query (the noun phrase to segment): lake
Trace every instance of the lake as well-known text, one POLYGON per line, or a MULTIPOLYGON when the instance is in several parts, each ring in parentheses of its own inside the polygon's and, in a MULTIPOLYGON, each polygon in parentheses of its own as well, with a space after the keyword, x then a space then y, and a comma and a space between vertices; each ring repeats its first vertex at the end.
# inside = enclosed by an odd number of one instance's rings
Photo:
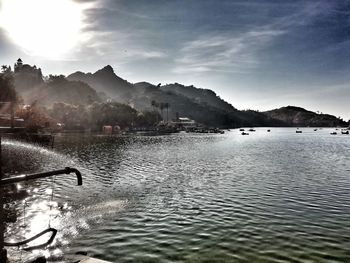
MULTIPOLYGON (((194 134, 182 133, 164 136, 136 136, 114 137, 77 135, 56 137, 54 151, 10 141, 4 141, 4 151, 27 165, 17 170, 41 171, 72 166, 81 170, 84 180, 84 186, 76 186, 74 175, 58 176, 54 179, 40 180, 20 185, 30 190, 30 195, 24 202, 15 204, 19 217, 17 223, 11 225, 7 235, 9 239, 28 237, 45 229, 49 224, 59 230, 55 243, 48 251, 36 251, 49 255, 52 261, 65 262, 69 256, 82 251, 92 256, 114 262, 350 262, 350 135, 329 135, 335 129, 323 129, 316 131, 310 128, 302 128, 303 134, 296 134, 294 128, 272 128, 269 134, 266 128, 259 128, 248 136, 242 136, 237 129, 221 134, 194 134)), ((18 257, 19 251, 10 252, 18 257)))

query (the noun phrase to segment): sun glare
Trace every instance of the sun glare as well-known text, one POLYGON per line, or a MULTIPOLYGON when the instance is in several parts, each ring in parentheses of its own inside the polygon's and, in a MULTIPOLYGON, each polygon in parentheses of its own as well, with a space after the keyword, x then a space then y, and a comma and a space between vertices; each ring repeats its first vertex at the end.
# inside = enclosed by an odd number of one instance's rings
POLYGON ((5 29, 12 41, 23 49, 29 55, 55 59, 61 58, 71 50, 78 43, 80 33, 82 26, 82 9, 79 5, 70 0, 2 0, 0 14, 0 26, 5 29))

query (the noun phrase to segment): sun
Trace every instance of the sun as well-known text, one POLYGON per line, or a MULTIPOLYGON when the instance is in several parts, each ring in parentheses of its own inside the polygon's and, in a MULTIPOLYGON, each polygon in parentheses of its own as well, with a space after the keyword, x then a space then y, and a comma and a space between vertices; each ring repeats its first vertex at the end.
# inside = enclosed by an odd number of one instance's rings
POLYGON ((83 26, 83 11, 80 5, 70 0, 0 0, 1 5, 0 16, 0 27, 6 31, 13 42, 19 46, 29 55, 53 59, 61 58, 74 48, 79 41, 80 34, 83 26))

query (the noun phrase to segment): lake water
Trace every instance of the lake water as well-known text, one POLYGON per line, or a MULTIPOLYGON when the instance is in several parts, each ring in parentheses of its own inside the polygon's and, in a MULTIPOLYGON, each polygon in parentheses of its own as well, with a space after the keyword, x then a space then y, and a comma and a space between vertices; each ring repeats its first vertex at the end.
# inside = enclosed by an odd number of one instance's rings
POLYGON ((73 166, 80 169, 85 180, 82 187, 76 186, 75 176, 56 177, 54 185, 52 179, 39 180, 21 186, 29 189, 31 193, 24 203, 16 204, 19 220, 8 230, 8 240, 35 234, 45 229, 49 224, 59 230, 55 243, 45 254, 50 255, 52 261, 64 262, 71 255, 83 250, 92 256, 114 262, 350 262, 350 135, 329 135, 333 129, 314 130, 305 128, 302 134, 296 134, 293 128, 272 128, 269 134, 264 127, 243 137, 237 129, 222 134, 190 134, 182 133, 165 136, 96 137, 80 136, 56 137, 55 153, 10 141, 4 141, 4 151, 13 154, 17 149, 16 158, 30 163, 30 171, 36 171, 73 166), (52 200, 50 192, 55 185, 52 200))

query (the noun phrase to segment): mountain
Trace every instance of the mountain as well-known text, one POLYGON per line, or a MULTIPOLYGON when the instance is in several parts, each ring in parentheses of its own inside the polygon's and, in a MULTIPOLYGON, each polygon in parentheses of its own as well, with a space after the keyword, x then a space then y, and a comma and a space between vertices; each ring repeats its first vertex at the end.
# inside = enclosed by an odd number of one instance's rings
POLYGON ((79 71, 69 75, 66 79, 73 81, 81 81, 86 83, 98 92, 103 92, 108 96, 119 102, 124 102, 129 101, 131 97, 133 92, 133 85, 127 81, 117 76, 114 72, 113 68, 109 64, 103 68, 99 70, 94 73, 84 73, 79 71))
POLYGON ((327 114, 318 114, 314 112, 307 110, 303 108, 292 106, 289 106, 269 111, 267 111, 262 113, 270 118, 282 121, 287 126, 291 126, 298 127, 296 126, 305 127, 309 126, 312 127, 326 127, 345 126, 348 124, 341 119, 335 117, 335 116, 327 114))
POLYGON ((23 64, 22 60, 18 59, 14 66, 14 74, 13 72, 14 79, 14 83, 17 91, 27 93, 25 92, 29 92, 32 88, 42 85, 44 82, 42 73, 40 68, 38 68, 34 65, 35 66, 31 66, 28 64, 23 64))
POLYGON ((56 102, 62 102, 70 104, 80 105, 90 103, 101 100, 97 92, 84 82, 78 81, 70 81, 62 75, 57 76, 51 75, 44 79, 40 68, 23 63, 22 59, 18 59, 14 66, 14 71, 8 70, 7 74, 13 77, 15 87, 17 92, 27 105, 35 102, 39 105, 51 107, 56 102))
POLYGON ((177 83, 162 85, 160 84, 156 85, 146 82, 141 82, 132 84, 116 75, 112 67, 108 65, 92 74, 88 73, 77 72, 68 76, 67 79, 83 81, 99 92, 103 92, 118 102, 127 103, 139 110, 156 111, 160 111, 164 119, 173 119, 176 115, 189 117, 201 123, 211 126, 230 127, 253 126, 329 126, 346 125, 346 123, 332 115, 323 114, 319 114, 300 108, 290 106, 265 112, 251 111, 240 111, 222 99, 213 90, 197 88, 192 85, 187 86, 177 83), (163 103, 167 103, 171 106, 162 110, 151 105, 152 101, 159 104, 163 103))
POLYGON ((168 103, 169 107, 160 111, 163 115, 164 119, 173 119, 176 115, 189 117, 199 122, 212 126, 233 126, 242 122, 237 119, 238 110, 223 100, 212 91, 207 89, 199 89, 193 86, 185 86, 177 83, 164 85, 165 86, 157 85, 157 86, 147 82, 143 82, 132 84, 116 75, 112 67, 108 65, 92 74, 92 73, 75 72, 67 77, 68 80, 81 81, 86 83, 99 92, 103 92, 117 102, 127 103, 139 110, 144 111, 152 111, 156 110, 152 105, 152 101, 159 103, 168 103))
POLYGON ((207 89, 203 89, 194 87, 193 85, 189 86, 185 86, 178 83, 173 83, 175 84, 168 84, 164 86, 161 86, 161 90, 165 92, 171 92, 177 94, 182 95, 190 99, 195 101, 197 103, 206 105, 227 111, 235 111, 236 109, 230 104, 218 97, 216 93, 214 91, 207 89))
POLYGON ((23 98, 25 103, 31 103, 35 101, 39 104, 50 107, 56 102, 62 102, 73 105, 89 105, 95 102, 105 102, 111 100, 128 105, 139 111, 159 112, 165 120, 171 120, 177 116, 190 118, 209 126, 222 127, 276 126, 347 126, 345 122, 335 116, 308 111, 302 108, 291 106, 264 112, 252 111, 240 111, 222 99, 212 90, 199 88, 192 86, 187 86, 177 83, 162 85, 156 85, 146 82, 141 82, 133 84, 115 74, 114 69, 109 65, 93 73, 85 73, 78 71, 66 77, 62 75, 56 76, 51 75, 47 78, 43 78, 41 70, 23 63, 18 59, 13 74, 16 89, 23 98))
MULTIPOLYGON (((134 95, 131 100, 136 108, 154 111, 155 110, 159 110, 159 108, 152 107, 152 101, 153 101, 161 105, 161 103, 168 103, 170 108, 162 110, 164 119, 173 119, 178 115, 181 117, 188 117, 209 126, 224 127, 233 127, 242 125, 251 122, 246 122, 245 117, 247 114, 239 111, 229 104, 220 98, 213 92, 208 92, 208 90, 198 89, 192 86, 188 86, 191 90, 191 92, 185 92, 187 87, 177 83, 173 84, 168 84, 164 86, 158 85, 156 86, 146 82, 142 82, 134 84, 135 90, 134 95)), ((263 116, 261 116, 266 119, 268 117, 263 116)))
POLYGON ((26 92, 26 102, 30 104, 36 101, 40 105, 50 107, 56 102, 63 102, 68 104, 79 105, 83 105, 90 104, 95 101, 101 101, 95 90, 91 88, 88 84, 82 82, 76 81, 69 81, 63 78, 62 80, 52 80, 45 84, 38 87, 32 89, 30 93, 26 92))

